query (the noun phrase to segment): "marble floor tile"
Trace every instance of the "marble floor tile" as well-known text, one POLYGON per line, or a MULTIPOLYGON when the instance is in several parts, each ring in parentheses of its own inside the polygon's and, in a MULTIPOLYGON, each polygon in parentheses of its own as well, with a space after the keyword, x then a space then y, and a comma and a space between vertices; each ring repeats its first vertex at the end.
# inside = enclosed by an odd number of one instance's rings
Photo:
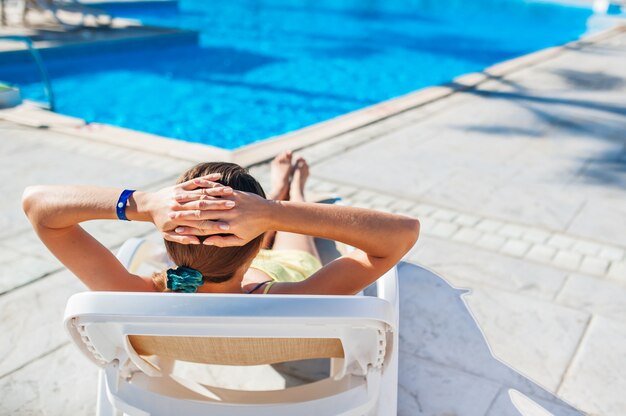
POLYGON ((476 288, 465 298, 494 355, 512 367, 551 391, 556 390, 576 350, 589 319, 588 313, 519 295, 494 289, 476 288))
POLYGON ((614 320, 598 316, 594 316, 577 353, 558 391, 559 395, 565 399, 594 415, 611 416, 623 416, 626 408, 626 371, 626 325, 622 319, 614 320))
POLYGON ((478 248, 430 237, 422 236, 407 258, 431 269, 437 272, 446 279, 457 286, 472 288, 476 286, 485 286, 498 288, 547 300, 552 299, 561 287, 567 275, 567 272, 531 262, 525 261, 478 248))
POLYGON ((578 274, 572 274, 567 279, 562 289, 556 298, 557 302, 570 307, 586 311, 613 319, 620 320, 626 317, 626 286, 610 279, 604 279, 578 274))
POLYGON ((50 351, 47 355, 33 361, 16 371, 0 378, 0 414, 16 416, 37 415, 94 415, 95 411, 97 392, 97 367, 90 362, 72 345, 66 343, 58 349, 50 351))
POLYGON ((498 383, 459 370, 407 355, 401 355, 400 360, 399 382, 398 391, 398 416, 429 416, 448 415, 483 416, 486 412, 501 387, 498 383))
MULTIPOLYGON (((470 373, 545 400, 557 400, 553 394, 519 372, 521 370, 528 374, 527 367, 538 370, 534 365, 540 361, 535 357, 525 355, 524 351, 536 351, 531 342, 547 344, 553 339, 553 335, 541 337, 535 333, 531 334, 540 340, 515 339, 516 333, 508 326, 503 330, 498 327, 497 337, 492 337, 496 347, 500 347, 498 336, 505 337, 512 332, 511 339, 517 342, 510 348, 515 358, 525 357, 506 364, 494 355, 492 348, 485 336, 490 332, 483 332, 482 323, 475 318, 467 304, 472 295, 467 296, 467 291, 455 288, 433 272, 410 263, 400 263, 399 274, 401 291, 400 308, 400 353, 406 363, 415 357, 470 373)), ((554 350, 547 353, 551 360, 565 366, 561 361, 569 361, 569 351, 554 350)), ((530 320, 521 322, 509 319, 507 324, 522 326, 517 332, 532 333, 536 323, 530 320)), ((542 368, 537 374, 529 374, 535 379, 555 372, 554 368, 542 368)), ((511 314, 506 310, 494 313, 504 321, 511 314)), ((538 330, 560 326, 563 323, 557 321, 554 325, 548 324, 537 326, 538 330)), ((483 301, 480 305, 488 310, 490 305, 483 301)), ((546 344, 547 349, 555 346, 546 344)), ((487 324, 487 331, 492 328, 487 324)))
POLYGON ((0 377, 25 365, 68 341, 68 337, 63 327, 63 316, 67 299, 74 293, 85 290, 81 282, 68 271, 63 271, 47 277, 29 285, 0 296, 0 333, 4 334, 0 339, 0 377))
POLYGON ((498 395, 485 416, 580 416, 584 416, 583 412, 559 399, 550 400, 540 399, 533 397, 529 397, 518 391, 513 389, 503 388, 498 395))
POLYGON ((16 288, 27 284, 36 281, 47 274, 61 270, 62 266, 57 260, 47 260, 37 257, 28 256, 24 255, 20 255, 19 257, 11 261, 2 264, 0 271, 0 294, 8 292, 16 288))

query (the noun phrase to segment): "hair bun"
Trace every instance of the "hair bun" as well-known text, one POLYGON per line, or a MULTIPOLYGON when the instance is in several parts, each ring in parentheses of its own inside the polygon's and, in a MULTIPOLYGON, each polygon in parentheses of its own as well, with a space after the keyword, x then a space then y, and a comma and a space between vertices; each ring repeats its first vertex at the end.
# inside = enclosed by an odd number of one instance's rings
POLYGON ((175 269, 169 269, 166 271, 167 275, 167 288, 176 292, 191 293, 195 293, 198 287, 204 283, 203 275, 198 270, 188 267, 182 266, 175 269))

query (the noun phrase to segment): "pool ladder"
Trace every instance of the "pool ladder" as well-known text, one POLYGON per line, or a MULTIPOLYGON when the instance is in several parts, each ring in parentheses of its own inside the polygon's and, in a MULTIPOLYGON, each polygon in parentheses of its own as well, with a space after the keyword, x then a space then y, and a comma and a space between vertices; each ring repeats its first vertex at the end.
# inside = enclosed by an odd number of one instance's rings
POLYGON ((49 77, 41 56, 39 52, 35 47, 32 40, 28 36, 8 35, 2 35, 0 39, 5 40, 11 40, 25 43, 26 44, 31 55, 36 63, 43 82, 49 110, 54 111, 55 105, 55 101, 49 77))

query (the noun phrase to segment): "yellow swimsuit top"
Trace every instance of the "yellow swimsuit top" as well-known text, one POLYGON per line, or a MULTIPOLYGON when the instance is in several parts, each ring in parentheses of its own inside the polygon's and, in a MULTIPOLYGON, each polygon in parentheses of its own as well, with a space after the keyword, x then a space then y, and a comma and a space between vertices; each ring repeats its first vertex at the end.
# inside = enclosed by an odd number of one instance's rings
POLYGON ((262 249, 252 262, 250 267, 261 271, 267 274, 272 280, 265 287, 263 293, 267 293, 275 282, 298 282, 304 280, 320 269, 322 266, 319 260, 309 253, 299 250, 268 250, 262 249))

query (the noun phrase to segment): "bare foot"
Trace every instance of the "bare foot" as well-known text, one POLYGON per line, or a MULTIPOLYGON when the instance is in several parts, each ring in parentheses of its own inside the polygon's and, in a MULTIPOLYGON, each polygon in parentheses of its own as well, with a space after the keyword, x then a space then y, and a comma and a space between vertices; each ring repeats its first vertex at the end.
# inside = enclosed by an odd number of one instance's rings
POLYGON ((271 191, 269 194, 269 199, 276 200, 289 200, 290 182, 290 177, 293 171, 292 164, 292 151, 286 151, 276 156, 271 163, 271 191))
POLYGON ((304 158, 299 157, 294 165, 293 177, 291 182, 290 191, 290 200, 295 201, 304 201, 304 193, 305 185, 310 173, 308 164, 304 158))

